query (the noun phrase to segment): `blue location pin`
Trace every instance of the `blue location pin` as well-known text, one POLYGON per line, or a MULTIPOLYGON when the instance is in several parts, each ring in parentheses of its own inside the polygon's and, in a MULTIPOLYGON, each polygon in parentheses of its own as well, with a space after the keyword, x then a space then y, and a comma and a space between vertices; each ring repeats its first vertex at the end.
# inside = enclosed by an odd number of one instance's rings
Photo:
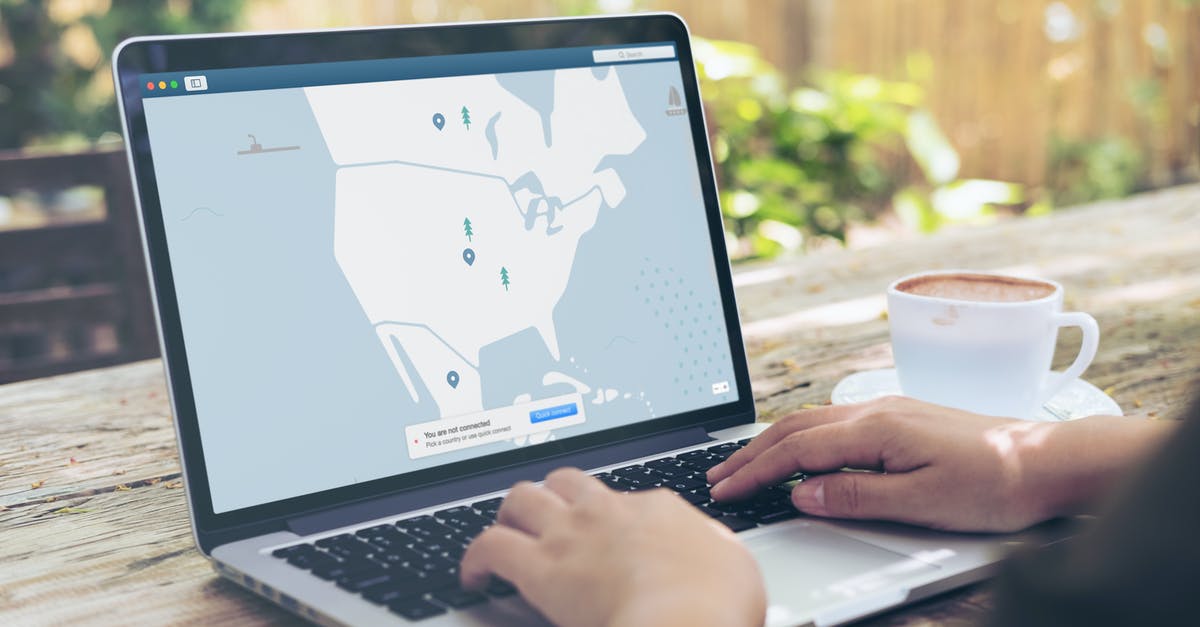
POLYGON ((471 266, 475 260, 476 256, 474 251, 470 248, 465 248, 462 254, 463 260, 468 264, 466 265, 471 266))
POLYGON ((445 124, 445 117, 440 113, 435 113, 433 116, 432 121, 434 125, 439 131, 442 130, 445 124))
POLYGON ((452 370, 447 373, 446 378, 447 382, 452 388, 456 388, 458 384, 460 379, 459 374, 455 371, 452 370))

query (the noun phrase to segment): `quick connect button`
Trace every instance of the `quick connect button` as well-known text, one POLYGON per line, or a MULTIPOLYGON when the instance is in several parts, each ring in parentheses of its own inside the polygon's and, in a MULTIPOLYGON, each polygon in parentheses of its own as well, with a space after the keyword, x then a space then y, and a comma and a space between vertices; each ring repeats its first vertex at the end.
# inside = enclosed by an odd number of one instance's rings
POLYGON ((562 405, 530 411, 530 423, 538 423, 547 421, 577 415, 578 409, 576 402, 562 405))

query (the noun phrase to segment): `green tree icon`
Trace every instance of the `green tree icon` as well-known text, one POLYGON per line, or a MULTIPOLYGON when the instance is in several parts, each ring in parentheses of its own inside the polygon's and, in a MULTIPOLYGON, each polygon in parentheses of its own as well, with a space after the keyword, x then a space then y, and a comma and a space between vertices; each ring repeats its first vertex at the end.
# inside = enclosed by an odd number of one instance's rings
POLYGON ((464 125, 469 130, 471 123, 470 114, 468 108, 464 105, 461 111, 462 117, 462 121, 464 125))
POLYGON ((471 223, 469 218, 465 218, 463 223, 465 235, 468 237, 468 242, 472 241, 473 232, 471 223))
POLYGON ((504 286, 506 291, 508 291, 508 287, 510 282, 508 272, 506 268, 502 267, 500 272, 501 282, 504 286))

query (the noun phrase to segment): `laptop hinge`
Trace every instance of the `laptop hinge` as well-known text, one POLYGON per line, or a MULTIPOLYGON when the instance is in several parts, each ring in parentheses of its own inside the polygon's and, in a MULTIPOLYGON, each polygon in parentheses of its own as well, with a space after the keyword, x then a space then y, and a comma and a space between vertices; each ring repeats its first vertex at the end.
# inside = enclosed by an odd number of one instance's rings
POLYGON ((553 469, 565 466, 571 466, 586 469, 600 467, 706 442, 713 440, 701 426, 683 429, 589 449, 555 457, 443 482, 352 504, 288 519, 286 525, 290 531, 303 536, 379 518, 393 516, 439 504, 472 497, 504 489, 521 480, 540 480, 553 469))

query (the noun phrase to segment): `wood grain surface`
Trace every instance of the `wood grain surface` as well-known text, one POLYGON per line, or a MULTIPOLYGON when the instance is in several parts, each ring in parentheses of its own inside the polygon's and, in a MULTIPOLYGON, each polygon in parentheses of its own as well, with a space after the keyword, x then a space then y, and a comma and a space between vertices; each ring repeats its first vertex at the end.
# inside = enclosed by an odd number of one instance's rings
MULTIPOLYGON (((929 268, 1005 270, 1049 277, 1065 284, 1068 308, 1093 313, 1101 328, 1100 352, 1085 377, 1114 397, 1128 415, 1159 419, 1178 419, 1191 395, 1200 358, 1200 186, 1190 186, 1055 213, 1043 218, 1009 221, 881 245, 736 268, 735 282, 760 420, 771 421, 807 405, 825 404, 836 381, 853 372, 892 365, 882 291, 897 276, 929 268)), ((158 360, 0 386, 0 624, 235 622, 248 625, 298 622, 290 615, 218 578, 192 542, 162 368, 158 360)), ((898 626, 971 624, 990 608, 987 583, 949 593, 869 620, 864 624, 898 626)), ((1055 366, 1062 368, 1074 355, 1079 335, 1066 332, 1061 340, 1055 366)))

